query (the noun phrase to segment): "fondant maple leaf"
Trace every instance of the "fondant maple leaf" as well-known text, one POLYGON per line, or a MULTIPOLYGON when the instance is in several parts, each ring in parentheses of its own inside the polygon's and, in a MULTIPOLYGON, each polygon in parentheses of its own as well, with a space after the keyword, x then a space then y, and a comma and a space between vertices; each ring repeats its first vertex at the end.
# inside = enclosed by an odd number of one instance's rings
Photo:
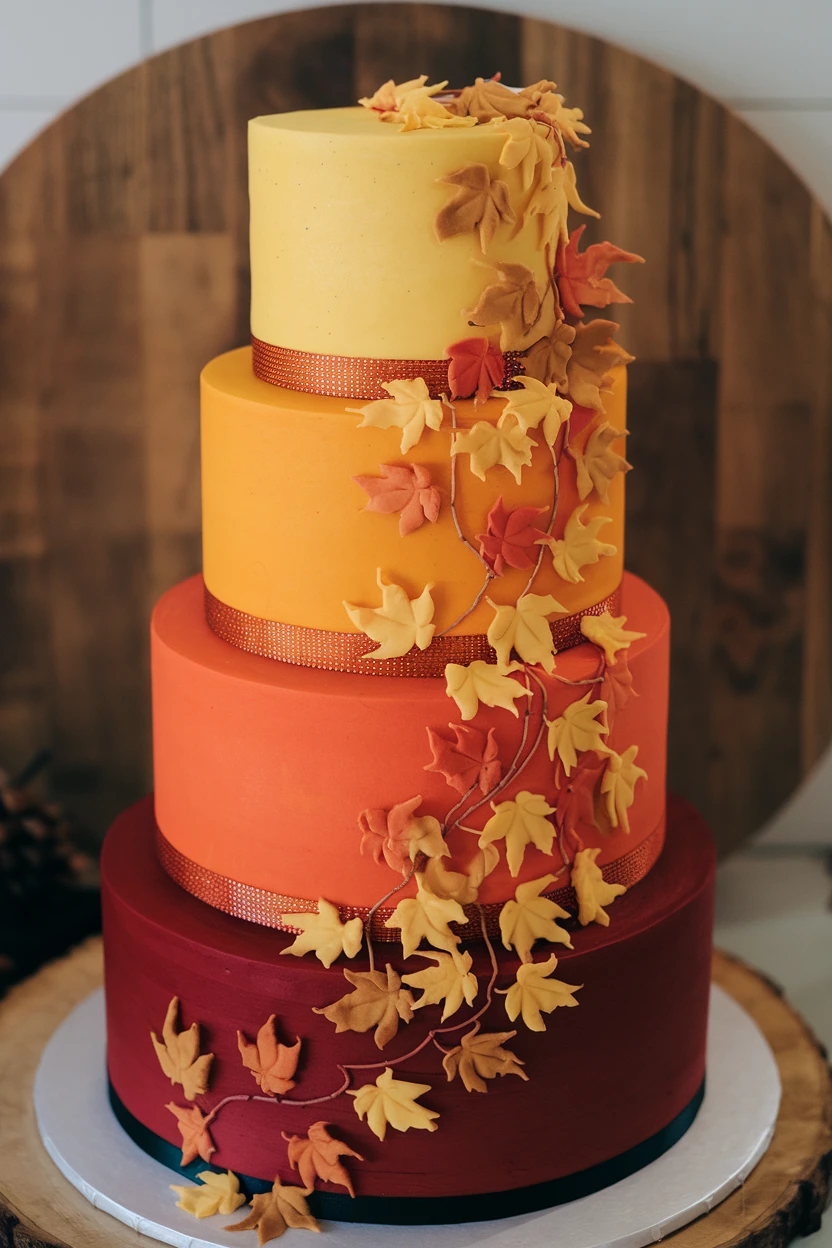
POLYGON ((462 907, 476 902, 479 888, 486 873, 484 855, 480 854, 468 872, 464 872, 447 869, 440 858, 429 859, 425 864, 422 874, 424 884, 433 895, 441 899, 448 899, 459 902, 462 907))
POLYGON ((284 1046, 278 1042, 275 1031, 275 1017, 273 1013, 259 1030, 255 1043, 248 1042, 241 1031, 237 1030, 237 1042, 243 1064, 251 1073, 257 1084, 267 1096, 282 1095, 296 1085, 292 1077, 296 1071, 302 1042, 299 1037, 293 1046, 284 1046))
POLYGON ((173 997, 168 1006, 160 1040, 155 1032, 151 1032, 151 1038, 160 1066, 172 1085, 181 1084, 186 1099, 193 1100, 207 1091, 214 1054, 200 1055, 200 1025, 195 1021, 186 1031, 178 1032, 176 1028, 179 1014, 179 997, 173 997))
POLYGON ((545 185, 550 181, 554 152, 549 129, 543 124, 524 118, 514 118, 507 121, 499 127, 499 134, 505 136, 505 142, 501 150, 499 162, 505 169, 519 169, 523 189, 528 190, 537 178, 538 184, 545 185))
POLYGON ((524 882, 517 887, 514 899, 506 902, 501 909, 499 921, 503 947, 510 950, 513 946, 522 962, 531 961, 531 950, 535 941, 539 939, 572 947, 570 933, 554 920, 570 918, 569 912, 540 894, 557 879, 557 875, 549 874, 538 879, 524 882))
POLYGON ((476 783, 482 792, 486 793, 497 784, 502 774, 494 728, 489 729, 487 735, 477 729, 466 725, 448 724, 454 736, 453 742, 441 736, 431 728, 427 728, 429 744, 433 757, 431 763, 425 765, 424 770, 443 775, 448 784, 459 793, 464 794, 476 783))
POLYGON ((494 812, 479 835, 479 844, 481 849, 499 840, 505 840, 507 861, 511 876, 516 878, 522 865, 526 848, 530 843, 543 853, 551 854, 554 835, 554 827, 547 817, 555 812, 542 795, 523 790, 513 799, 491 804, 494 812))
POLYGON ((646 633, 624 630, 627 616, 613 617, 608 610, 597 616, 583 616, 581 622, 581 632, 591 642, 603 650, 607 664, 614 663, 618 652, 628 648, 632 642, 645 637, 646 633))
POLYGON ((463 720, 471 720, 477 715, 480 703, 488 707, 501 707, 517 717, 519 712, 513 702, 519 697, 532 697, 532 692, 511 678, 511 673, 522 670, 522 664, 510 664, 501 671, 496 665, 487 663, 483 660, 475 660, 466 666, 451 663, 445 666, 446 692, 456 702, 463 720))
POLYGON ((475 80, 475 84, 464 88, 457 99, 449 103, 448 108, 459 115, 475 117, 479 124, 484 124, 496 119, 523 116, 531 109, 533 103, 506 87, 497 78, 486 80, 480 77, 475 80))
POLYGON ((471 972, 472 958, 469 953, 463 951, 458 963, 449 954, 442 952, 420 952, 416 956, 433 961, 435 965, 424 970, 404 976, 404 982, 413 988, 422 990, 422 995, 415 1001, 414 1009, 444 1003, 441 1021, 445 1021, 461 1007, 464 1001, 470 1006, 476 998, 479 986, 476 976, 471 972))
POLYGON ((547 386, 551 384, 561 391, 566 390, 568 383, 568 366, 576 333, 575 328, 564 321, 558 321, 550 334, 542 337, 529 348, 524 357, 526 375, 547 386))
POLYGON ((382 429, 397 428, 402 429, 401 451, 404 455, 421 439, 426 426, 433 430, 440 430, 444 414, 442 401, 431 399, 425 380, 421 377, 408 380, 396 380, 380 383, 392 398, 375 400, 359 408, 347 408, 346 411, 364 417, 358 428, 373 427, 382 429))
POLYGON ((283 1185, 277 1177, 270 1192, 254 1195, 250 1203, 253 1212, 237 1223, 223 1228, 228 1231, 238 1231, 257 1230, 260 1248, 272 1240, 278 1238, 289 1228, 319 1231, 320 1227, 309 1211, 306 1199, 310 1192, 295 1186, 283 1185))
POLYGON ((452 932, 448 926, 450 922, 466 924, 468 919, 461 905, 453 899, 436 897, 427 886, 421 873, 416 872, 417 894, 415 898, 407 898, 399 902, 393 913, 385 922, 385 927, 401 929, 401 941, 405 958, 416 952, 423 939, 432 947, 449 952, 458 964, 462 965, 462 956, 458 949, 459 937, 452 932))
POLYGON ((577 853, 571 872, 571 882, 577 896, 579 905, 578 921, 583 927, 594 921, 605 927, 609 925, 609 917, 603 908, 627 891, 623 884, 609 884, 604 881, 602 871, 595 861, 600 853, 600 847, 583 849, 577 853))
POLYGON ((498 280, 488 285, 482 293, 477 304, 465 314, 470 323, 482 327, 501 326, 500 346, 503 351, 524 349, 528 344, 528 335, 537 324, 541 315, 541 298, 534 272, 525 265, 505 262, 494 266, 498 280))
POLYGON ((606 664, 601 695, 607 700, 610 710, 616 712, 624 708, 632 697, 638 696, 633 686, 633 678, 628 665, 627 651, 621 651, 614 664, 606 664))
POLYGON ((602 308, 614 303, 632 303, 631 299, 617 288, 605 274, 610 264, 619 262, 644 263, 644 258, 634 253, 630 253, 608 242, 593 244, 583 253, 579 252, 579 243, 586 226, 582 225, 572 232, 567 243, 561 243, 557 252, 555 269, 561 301, 565 312, 579 320, 583 318, 583 306, 602 308))
POLYGON ((502 466, 508 469, 519 485, 521 480, 522 468, 531 464, 534 443, 513 420, 505 422, 502 415, 495 425, 487 421, 479 421, 469 430, 457 432, 451 450, 451 455, 468 454, 470 470, 484 482, 488 470, 497 466, 502 466))
POLYGON ((196 1104, 186 1108, 169 1103, 165 1107, 177 1118, 177 1126, 182 1139, 182 1157, 180 1163, 182 1167, 189 1165, 198 1156, 208 1164, 215 1149, 206 1121, 206 1117, 196 1104))
POLYGON ((496 391, 494 397, 504 397, 507 401, 502 413, 504 417, 513 416, 526 432, 541 425, 547 444, 553 446, 562 427, 569 420, 572 410, 572 402, 558 395, 556 383, 545 384, 533 376, 517 376, 511 380, 521 388, 511 391, 496 391))
POLYGON ((488 1092, 485 1080, 510 1074, 518 1076, 527 1081, 528 1077, 522 1069, 524 1063, 502 1045, 516 1035, 516 1031, 501 1033, 482 1033, 475 1029, 462 1037, 460 1045, 448 1052, 443 1059, 443 1067, 450 1083, 458 1073, 467 1091, 488 1092))
POLYGON ((624 457, 612 450, 612 444, 619 439, 627 436, 627 431, 616 430, 605 420, 595 427, 590 434, 583 451, 570 445, 567 450, 576 463, 578 492, 581 500, 585 500, 593 489, 602 502, 609 503, 609 484, 619 472, 625 473, 631 470, 631 466, 624 457))
POLYGON ((452 399, 474 397, 475 407, 487 400, 495 386, 503 383, 506 367, 503 353, 485 337, 474 337, 458 341, 447 348, 446 353, 450 360, 448 375, 449 388, 452 399))
POLYGON ((554 953, 544 962, 523 963, 518 969, 515 983, 507 990, 496 990, 506 995, 506 1010, 509 1018, 513 1023, 520 1015, 528 1029, 538 1033, 547 1030, 542 1015, 562 1006, 573 1007, 579 1004, 573 994, 581 989, 582 985, 573 985, 550 978, 559 963, 554 953))
POLYGON ((415 646, 424 651, 430 644, 435 628, 432 622, 434 605, 430 592, 434 585, 430 582, 416 599, 409 599, 404 589, 394 582, 384 583, 380 569, 377 571, 377 582, 382 594, 382 606, 375 609, 344 602, 344 607, 352 623, 372 640, 380 643, 379 648, 361 656, 362 661, 387 659, 402 656, 415 646))
POLYGON ((321 897, 318 903, 319 909, 317 913, 288 914, 282 917, 286 924, 302 929, 293 944, 281 950, 281 954, 301 956, 310 951, 315 953, 317 958, 327 969, 342 952, 348 958, 356 957, 361 947, 363 936, 363 924, 358 916, 345 923, 341 922, 338 908, 321 897))
POLYGON ((601 794, 605 797, 606 811, 613 828, 621 826, 626 833, 630 832, 628 811, 634 800, 635 785, 639 779, 647 780, 647 773, 634 763, 638 753, 638 747, 632 744, 622 755, 610 750, 601 784, 601 794))
POLYGON ((384 464, 379 466, 381 475, 377 477, 367 475, 357 476, 352 478, 368 496, 368 502, 364 510, 384 514, 399 513, 399 531, 401 536, 407 536, 421 527, 425 520, 435 523, 439 515, 441 503, 439 490, 432 484, 429 470, 421 465, 396 465, 384 464))
POLYGON ((426 88, 428 75, 422 75, 416 78, 397 85, 392 78, 378 88, 372 97, 359 98, 358 103, 365 108, 382 113, 397 111, 399 104, 411 91, 424 88, 430 96, 440 93, 447 85, 447 81, 426 88))
POLYGON ((593 517, 584 525, 582 518, 590 504, 584 503, 578 505, 572 512, 566 522, 562 540, 547 535, 540 538, 539 542, 548 546, 551 552, 555 571, 560 578, 572 584, 582 583, 584 579, 580 568, 597 563, 602 556, 613 556, 618 552, 615 545, 603 542, 597 536, 600 529, 611 521, 611 517, 602 515, 593 517))
POLYGON ((398 104, 396 113, 390 116, 384 115, 382 119, 400 122, 401 133, 421 129, 440 129, 471 126, 476 124, 476 119, 456 116, 436 100, 432 98, 434 88, 417 87, 403 95, 398 104))
POLYGON ((322 1121, 310 1125, 306 1136, 281 1134, 288 1144, 288 1160, 292 1169, 297 1169, 305 1188, 310 1190, 314 1188, 317 1179, 345 1187, 351 1197, 355 1196, 351 1178, 339 1158, 347 1156, 363 1162, 363 1157, 341 1140, 331 1136, 328 1129, 330 1124, 322 1121))
POLYGON ((591 134, 591 129, 585 124, 583 111, 579 108, 566 107, 564 97, 556 92, 556 84, 548 80, 541 81, 521 90, 519 94, 532 102, 536 111, 543 113, 551 120, 566 141, 575 148, 585 148, 590 145, 581 135, 591 134))
POLYGON ((380 1140, 384 1141, 387 1126, 402 1132, 412 1129, 436 1130, 439 1113, 417 1103, 418 1097, 432 1090, 430 1085, 399 1080, 394 1077, 392 1069, 388 1067, 376 1080, 374 1084, 368 1084, 356 1091, 349 1091, 348 1095, 354 1097, 354 1107, 359 1119, 367 1121, 367 1125, 380 1140))
POLYGON ((602 739, 609 731, 606 725, 597 718, 607 710, 607 704, 601 698, 594 698, 594 690, 590 689, 580 700, 567 705, 562 715, 553 721, 546 721, 548 729, 547 747, 550 758, 553 762, 557 753, 568 777, 577 763, 577 754, 590 750, 607 753, 602 739))
POLYGON ((577 764, 558 793, 555 815, 556 824, 567 833, 574 835, 578 826, 597 827, 595 809, 595 794, 606 765, 604 758, 599 756, 592 751, 587 751, 578 758, 577 764))
POLYGON ((389 808, 369 808, 361 813, 358 820, 362 835, 360 853, 370 853, 378 864, 383 856, 390 869, 406 874, 419 853, 432 857, 447 856, 450 852, 443 838, 440 822, 431 816, 416 817, 415 812, 423 799, 419 795, 389 808))
POLYGON ((487 639, 496 652, 498 663, 503 670, 509 665, 511 653, 515 651, 519 658, 530 664, 539 664, 548 674, 554 670, 554 643, 547 616, 556 612, 562 612, 566 609, 550 595, 523 594, 514 606, 505 604, 499 605, 487 599, 495 611, 495 616, 487 631, 487 639))
POLYGON ((336 1034, 348 1031, 363 1033, 375 1027, 374 1040, 380 1050, 396 1035, 400 1020, 408 1024, 413 1016, 414 1003, 411 993, 402 987, 402 980, 388 962, 385 971, 352 972, 348 969, 343 970, 346 980, 353 985, 353 991, 326 1007, 313 1009, 313 1013, 320 1014, 336 1025, 336 1034))
POLYGON ((485 254, 500 223, 513 224, 516 219, 511 205, 508 186, 503 180, 492 179, 487 165, 472 163, 438 181, 458 188, 453 196, 440 210, 435 220, 436 236, 441 243, 452 237, 477 230, 481 251, 485 254))
POLYGON ((550 183, 542 188, 539 194, 532 196, 527 206, 526 215, 539 215, 541 241, 544 246, 556 240, 568 241, 567 217, 569 208, 588 216, 598 218, 600 214, 583 202, 578 191, 575 169, 571 161, 552 167, 550 183))
POLYGON ((229 1215, 246 1202, 246 1196, 240 1192, 238 1177, 231 1170, 222 1175, 211 1171, 204 1171, 195 1176, 200 1180, 201 1186, 187 1186, 169 1185, 171 1190, 178 1194, 180 1198, 176 1203, 177 1207, 199 1219, 208 1217, 218 1213, 229 1215))
POLYGON ((567 367, 567 391, 573 402, 598 411, 604 411, 600 392, 610 390, 613 378, 612 371, 616 366, 629 363, 634 358, 615 342, 613 336, 619 327, 611 321, 598 319, 577 325, 576 333, 567 367))
POLYGON ((506 566, 518 569, 531 567, 533 563, 530 553, 541 536, 541 530, 533 523, 548 509, 532 507, 505 508, 501 495, 494 504, 488 514, 486 532, 476 536, 483 559, 497 576, 502 575, 506 566))

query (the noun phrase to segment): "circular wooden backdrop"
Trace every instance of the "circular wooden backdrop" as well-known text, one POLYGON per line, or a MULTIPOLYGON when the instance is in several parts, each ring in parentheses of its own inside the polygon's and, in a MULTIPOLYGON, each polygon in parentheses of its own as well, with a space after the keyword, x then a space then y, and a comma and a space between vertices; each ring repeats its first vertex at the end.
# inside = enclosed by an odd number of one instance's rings
POLYGON ((326 8, 269 18, 212 34, 141 64, 79 103, 38 138, 0 178, 0 762, 13 769, 44 745, 54 748, 56 792, 101 835, 115 811, 150 787, 147 618, 158 594, 199 567, 198 370, 212 355, 244 342, 249 334, 245 121, 258 113, 350 103, 391 75, 400 80, 422 71, 459 84, 498 69, 509 84, 553 77, 594 128, 592 146, 578 161, 582 196, 604 213, 591 238, 608 237, 649 259, 625 275, 635 305, 621 310, 624 343, 634 352, 629 423, 635 471, 628 480, 627 565, 653 583, 669 601, 674 620, 670 781, 708 815, 724 851, 755 829, 786 799, 832 737, 830 568, 832 560, 832 231, 805 188, 765 143, 719 105, 659 68, 597 40, 542 22, 497 13, 433 5, 375 4, 326 8))

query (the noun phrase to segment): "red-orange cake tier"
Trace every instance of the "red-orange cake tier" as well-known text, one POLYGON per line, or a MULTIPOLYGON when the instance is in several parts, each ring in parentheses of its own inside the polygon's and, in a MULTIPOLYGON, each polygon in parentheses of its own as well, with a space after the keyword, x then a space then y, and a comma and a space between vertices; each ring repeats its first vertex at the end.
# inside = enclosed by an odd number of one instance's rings
MULTIPOLYGON (((387 863, 361 851, 360 815, 366 810, 387 810, 420 795, 418 814, 446 821, 452 868, 465 869, 479 853, 477 836, 493 812, 488 800, 474 810, 479 794, 470 795, 452 821, 447 816, 461 797, 440 772, 425 769, 432 761, 427 729, 451 741, 451 724, 465 725, 442 679, 376 677, 309 670, 250 655, 220 640, 205 623, 202 580, 197 576, 166 593, 155 611, 152 627, 155 779, 159 848, 165 866, 180 884, 212 904, 268 925, 281 926, 280 915, 313 909, 321 896, 344 909, 373 907, 398 882, 387 863)), ((605 879, 631 885, 646 873, 658 856, 664 832, 669 620, 663 599, 638 578, 625 575, 621 600, 628 630, 644 634, 625 651, 635 693, 616 714, 604 744, 619 754, 637 746, 637 764, 647 775, 636 783, 631 807, 615 827, 608 819, 577 828, 583 846, 597 847, 605 879)), ((511 774, 512 760, 529 761, 496 798, 497 804, 531 792, 555 807, 568 778, 547 750, 548 726, 581 698, 598 696, 599 650, 588 642, 558 654, 553 675, 535 668, 527 679, 533 696, 517 698, 518 713, 480 706, 474 722, 483 740, 492 729, 503 777, 511 774)), ((552 855, 528 845, 517 876, 510 875, 505 855, 481 884, 478 901, 487 907, 511 898, 518 883, 558 872, 562 864, 556 843, 552 855)), ((392 904, 415 889, 412 881, 392 904)))

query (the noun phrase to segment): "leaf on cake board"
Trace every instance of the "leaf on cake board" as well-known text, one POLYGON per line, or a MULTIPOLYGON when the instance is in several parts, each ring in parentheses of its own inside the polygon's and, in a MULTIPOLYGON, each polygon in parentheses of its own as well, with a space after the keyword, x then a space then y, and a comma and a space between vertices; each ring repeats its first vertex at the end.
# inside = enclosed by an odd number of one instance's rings
POLYGON ((387 1067, 378 1077, 374 1084, 367 1084, 356 1091, 348 1091, 348 1095, 353 1096, 355 1112, 362 1121, 366 1118, 370 1130, 383 1142, 388 1125, 394 1129, 402 1132, 413 1129, 437 1130, 439 1113, 418 1103, 418 1097, 432 1090, 430 1085, 396 1079, 391 1068, 387 1067))
POLYGON ((455 700, 463 720, 475 719, 480 703, 488 707, 499 707, 507 710, 516 717, 519 713, 514 701, 520 697, 532 698, 532 691, 512 678, 512 673, 524 670, 522 664, 514 663, 502 669, 483 660, 475 660, 466 666, 450 663, 445 666, 446 693, 455 700))
POLYGON ((374 1041, 377 1047, 382 1050, 397 1033, 400 1020, 408 1024, 413 1016, 414 1003, 411 993, 402 987, 402 979, 388 962, 385 971, 377 970, 355 973, 346 968, 343 974, 354 990, 325 1008, 313 1008, 313 1013, 320 1014, 336 1025, 336 1033, 350 1031, 362 1034, 375 1027, 374 1041))
POLYGON ((559 878, 552 873, 538 879, 524 882, 517 887, 514 899, 506 902, 501 909, 499 921, 503 947, 508 950, 514 948, 522 962, 531 962, 531 950, 536 940, 540 939, 572 947, 570 933, 555 921, 570 918, 569 912, 548 898, 540 894, 559 878))
POLYGON ((459 937, 450 930, 448 923, 467 924, 467 917, 461 905, 453 899, 437 897, 426 885, 422 873, 417 872, 415 876, 417 887, 417 897, 403 899, 385 922, 385 927, 401 929, 401 940, 405 959, 417 951, 422 939, 435 948, 450 953, 459 966, 463 961, 459 947, 459 937))
POLYGON ((583 927, 594 921, 604 927, 609 926, 610 919, 604 908, 627 891, 624 885, 607 883, 603 878, 603 873, 595 861, 601 852, 600 847, 582 849, 576 856, 571 873, 571 882, 577 896, 579 904, 578 920, 583 927))
POLYGON ((430 960, 435 964, 421 971, 406 975, 402 978, 409 987, 421 990, 422 994, 415 1002, 414 1008, 418 1009, 426 1006, 444 1004, 440 1021, 444 1022, 461 1008, 464 1002, 472 1006, 478 992, 478 980, 471 970, 473 957, 467 952, 463 952, 459 964, 448 953, 423 951, 415 956, 430 960))
POLYGON ((371 639, 379 644, 378 648, 361 656, 361 661, 375 661, 404 656, 415 646, 424 651, 429 646, 435 630, 433 622, 434 604, 430 593, 434 583, 428 583, 417 598, 409 599, 404 589, 396 583, 384 583, 380 568, 377 572, 377 583, 382 593, 382 605, 376 609, 343 602, 344 607, 351 622, 371 639))
POLYGON ((552 721, 546 721, 548 730, 547 745, 549 756, 552 761, 558 756, 568 778, 577 763, 579 754, 589 750, 605 753, 607 748, 602 740, 609 730, 605 723, 598 719, 607 709, 607 703, 594 696, 595 691, 592 687, 581 699, 566 706, 562 715, 552 721))
POLYGON ((359 827, 362 833, 360 852, 371 854, 378 864, 383 857, 389 868, 406 875, 419 854, 431 857, 449 855, 450 851, 443 838, 441 824, 433 816, 416 816, 415 812, 423 800, 418 795, 390 808, 368 808, 359 815, 359 827))
POLYGON ((609 611, 604 611, 600 616, 584 616, 581 620, 581 631, 584 636, 603 651, 608 664, 615 663, 618 652, 629 648, 633 641, 644 638, 647 634, 636 631, 629 631, 624 628, 627 620, 627 616, 613 617, 609 611))
POLYGON ((533 567, 532 553, 543 532, 534 522, 546 513, 547 508, 530 507, 506 508, 500 495, 488 513, 486 532, 477 536, 482 558, 497 577, 503 575, 506 566, 517 569, 533 567))
POLYGON ((451 741, 429 727, 426 729, 433 760, 423 768, 427 771, 442 775, 451 788, 463 795, 476 784, 482 793, 488 793, 500 780, 501 770, 498 745, 493 727, 489 729, 487 734, 469 725, 448 724, 455 740, 451 741))
POLYGON ((273 1013, 259 1029, 255 1043, 248 1042, 242 1031, 237 1030, 237 1042, 243 1065, 250 1071, 260 1089, 268 1096, 282 1095, 296 1085, 292 1077, 296 1072, 302 1043, 299 1037, 293 1046, 285 1046, 277 1041, 275 1026, 275 1017, 273 1013))
POLYGON ((176 1118, 179 1132, 182 1138, 182 1151, 181 1166, 187 1166, 198 1156, 208 1164, 215 1149, 206 1120, 206 1117, 196 1104, 185 1108, 172 1103, 168 1103, 166 1107, 176 1118))
POLYGON ((440 243, 455 236, 477 231, 481 251, 484 255, 492 243, 499 223, 514 224, 516 219, 510 200, 508 184, 499 179, 493 179, 486 164, 472 163, 440 179, 440 182, 456 188, 455 194, 440 210, 435 219, 435 232, 440 243))
POLYGON ((221 1175, 211 1171, 204 1171, 197 1175, 201 1185, 191 1186, 169 1185, 171 1190, 180 1196, 175 1206, 195 1217, 201 1219, 220 1213, 227 1216, 246 1203, 246 1197, 240 1190, 238 1177, 231 1170, 221 1175))
POLYGON ((506 1009, 509 1019, 513 1022, 520 1016, 529 1030, 540 1032, 546 1031, 546 1025, 542 1017, 542 1013, 549 1013, 559 1007, 573 1007, 579 1004, 574 995, 583 986, 570 984, 551 978, 558 964, 554 952, 546 961, 523 963, 518 969, 515 982, 508 990, 496 989, 498 993, 506 996, 506 1009))
POLYGON ((635 786, 639 779, 647 780, 647 772, 635 763, 639 746, 631 745, 621 755, 611 750, 606 761, 606 767, 601 782, 600 790, 605 799, 606 811, 611 824, 616 828, 621 827, 626 834, 630 832, 628 812, 634 801, 635 786))
POLYGON ((484 849, 498 840, 505 840, 507 861, 510 873, 513 877, 517 876, 522 865, 527 846, 532 845, 545 854, 551 855, 555 829, 548 816, 554 813, 554 808, 549 806, 544 796, 523 790, 512 799, 492 804, 493 813, 481 832, 475 832, 479 837, 479 846, 484 849))
POLYGON ((576 465, 579 498, 584 501, 593 490, 603 503, 609 503, 609 487, 616 474, 629 472, 632 467, 625 458, 612 449, 612 444, 619 439, 627 436, 627 431, 616 430, 609 422, 603 421, 591 430, 583 450, 571 445, 566 449, 576 465))
POLYGON ((227 1231, 238 1231, 257 1230, 260 1247, 277 1238, 290 1228, 317 1231, 321 1229, 314 1217, 310 1214, 306 1200, 312 1191, 294 1186, 284 1185, 276 1177, 271 1192, 254 1195, 250 1203, 252 1211, 247 1217, 236 1223, 225 1227, 227 1231))
POLYGON ((380 383, 391 397, 387 399, 374 400, 359 408, 345 408, 346 412, 363 416, 359 429, 371 427, 382 429, 398 428, 402 430, 400 449, 402 454, 406 454, 421 439, 426 427, 435 431, 441 428, 444 415, 442 401, 431 399, 425 379, 419 378, 380 383))
POLYGON ((598 537, 600 529, 611 522, 612 517, 601 515, 595 516, 583 524, 583 517, 589 505, 583 502, 573 510, 566 522, 562 540, 547 535, 540 538, 538 543, 547 545, 552 555, 555 572, 564 581, 574 584, 582 583, 585 579, 581 573, 583 567, 596 564, 602 556, 613 556, 618 552, 615 545, 601 541, 598 537))
POLYGON ((516 606, 495 603, 489 598, 485 598, 496 614, 487 631, 487 639, 496 652, 498 665, 504 670, 508 667, 513 651, 527 664, 540 665, 549 675, 554 669, 555 647, 547 616, 567 610, 551 596, 526 593, 517 600, 516 606))
POLYGON ((177 1026, 179 1014, 179 997, 173 997, 168 1006, 160 1040, 156 1033, 151 1031, 151 1038, 160 1066, 172 1085, 181 1084, 186 1099, 192 1100, 208 1091, 211 1065, 214 1057, 212 1053, 200 1055, 200 1029, 197 1021, 185 1030, 178 1033, 177 1026))
POLYGON ((312 1190, 317 1179, 344 1187, 354 1199, 355 1193, 350 1175, 339 1159, 346 1156, 363 1162, 363 1157, 342 1141, 332 1136, 328 1129, 331 1124, 321 1121, 310 1125, 306 1136, 281 1134, 288 1144, 288 1158, 291 1168, 297 1170, 305 1188, 312 1190))
POLYGON ((516 1036, 516 1031, 501 1033, 483 1033, 476 1029, 462 1037, 460 1045, 448 1052, 443 1059, 443 1066, 449 1082, 459 1075, 467 1091, 484 1093, 488 1090, 485 1080, 507 1075, 515 1075, 528 1082, 528 1077, 521 1067, 525 1064, 509 1050, 504 1047, 505 1043, 516 1036))
POLYGON ((506 404, 501 415, 514 417, 526 433, 541 426, 547 445, 553 446, 562 427, 569 420, 572 410, 571 402, 559 395, 555 383, 546 384, 534 376, 518 376, 511 379, 519 386, 516 390, 495 392, 495 397, 506 398, 506 404))
POLYGON ((381 464, 379 468, 380 476, 360 475, 352 478, 369 497, 364 511, 388 515, 399 513, 399 534, 404 537, 419 529, 425 521, 434 523, 438 520, 441 504, 440 492, 432 483, 429 469, 421 465, 401 465, 381 464))
POLYGON ((614 263, 644 263, 644 257, 626 251, 608 242, 603 242, 591 245, 582 254, 579 250, 579 242, 587 226, 582 225, 571 233, 567 242, 561 242, 557 252, 555 270, 561 301, 565 312, 579 320, 583 319, 583 306, 602 308, 612 304, 629 304, 633 301, 617 288, 610 278, 605 277, 607 268, 614 263))
POLYGON ((319 909, 317 913, 287 914, 281 917, 287 926, 300 928, 300 933, 292 944, 279 952, 284 955, 302 956, 308 952, 313 952, 327 969, 342 952, 348 958, 356 957, 361 947, 363 939, 363 922, 358 916, 342 924, 338 908, 321 897, 318 902, 319 909))
POLYGON ((479 406, 488 399, 495 387, 503 383, 506 369, 505 359, 500 349, 483 336, 460 340, 447 348, 446 353, 449 359, 448 380, 450 394, 453 399, 473 397, 475 406, 479 406))

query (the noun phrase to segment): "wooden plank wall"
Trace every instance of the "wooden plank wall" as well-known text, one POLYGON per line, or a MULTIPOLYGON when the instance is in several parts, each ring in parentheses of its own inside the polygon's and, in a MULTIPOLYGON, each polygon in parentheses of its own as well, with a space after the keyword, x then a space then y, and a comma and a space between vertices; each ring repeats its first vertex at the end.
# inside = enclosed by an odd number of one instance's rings
POLYGON ((656 67, 602 42, 541 22, 443 5, 342 6, 276 17, 226 30, 163 54, 115 80, 65 114, 0 177, 0 761, 13 770, 44 744, 55 750, 55 793, 83 816, 95 840, 118 809, 150 785, 147 617, 158 594, 199 566, 198 370, 212 355, 246 340, 248 298, 245 121, 260 112, 350 103, 384 79, 424 72, 460 83, 499 68, 508 83, 551 77, 584 109, 595 132, 592 147, 578 159, 581 193, 604 214, 592 233, 644 254, 650 262, 621 276, 636 303, 622 310, 623 339, 639 358, 631 370, 631 456, 639 470, 629 477, 628 564, 666 595, 674 615, 671 781, 707 811, 724 851, 760 825, 792 791, 832 737, 830 558, 832 553, 832 233, 803 186, 763 142, 713 102, 656 67))

